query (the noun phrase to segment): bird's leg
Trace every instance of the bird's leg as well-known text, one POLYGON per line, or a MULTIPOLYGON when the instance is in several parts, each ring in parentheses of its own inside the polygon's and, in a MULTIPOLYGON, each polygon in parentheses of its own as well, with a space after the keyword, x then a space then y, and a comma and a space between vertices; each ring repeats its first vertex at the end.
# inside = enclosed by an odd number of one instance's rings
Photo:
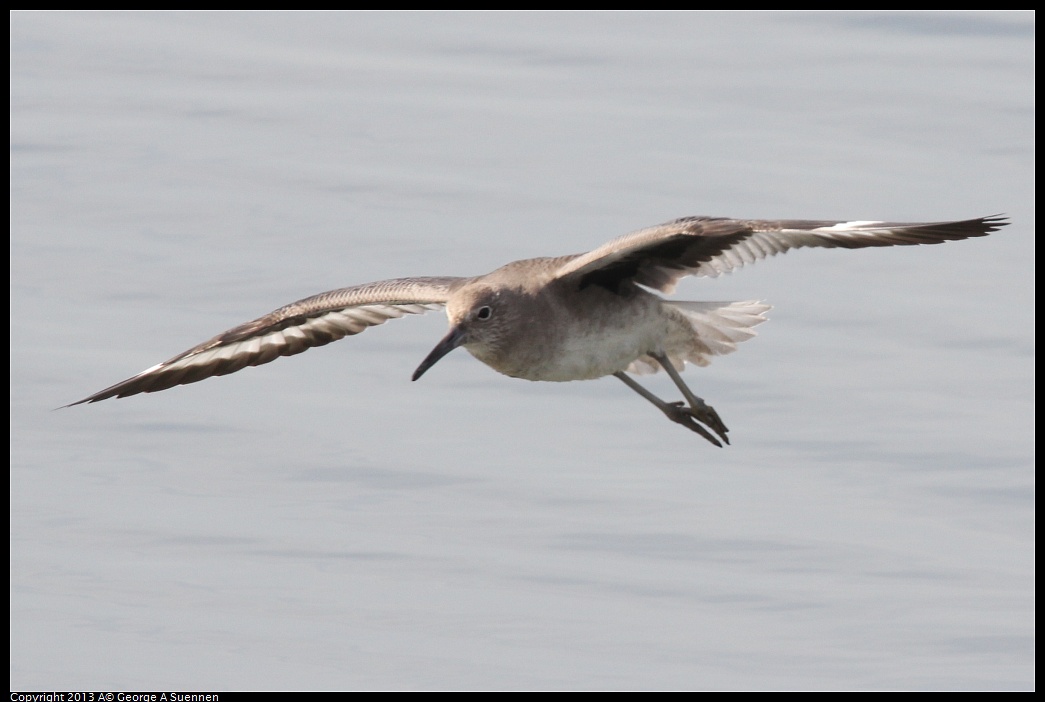
POLYGON ((722 447, 722 443, 696 420, 702 421, 710 427, 728 444, 729 440, 726 435, 726 429, 712 408, 708 406, 689 392, 687 398, 692 397, 701 407, 697 408, 684 406, 682 402, 668 403, 656 396, 622 371, 613 374, 636 392, 660 409, 669 419, 686 427, 699 434, 710 442, 717 446, 722 447))
POLYGON ((650 354, 665 370, 682 393, 689 405, 689 413, 694 417, 712 429, 725 443, 730 444, 727 436, 728 430, 715 410, 701 398, 697 397, 685 383, 678 372, 664 353, 656 352, 650 354))

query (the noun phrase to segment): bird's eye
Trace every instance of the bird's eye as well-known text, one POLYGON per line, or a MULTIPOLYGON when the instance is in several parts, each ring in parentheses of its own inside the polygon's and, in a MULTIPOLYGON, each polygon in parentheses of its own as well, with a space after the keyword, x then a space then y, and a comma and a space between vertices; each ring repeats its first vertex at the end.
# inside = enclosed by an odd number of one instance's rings
POLYGON ((487 306, 482 306, 477 310, 476 314, 476 318, 480 320, 485 320, 489 319, 492 315, 492 311, 491 307, 487 306))

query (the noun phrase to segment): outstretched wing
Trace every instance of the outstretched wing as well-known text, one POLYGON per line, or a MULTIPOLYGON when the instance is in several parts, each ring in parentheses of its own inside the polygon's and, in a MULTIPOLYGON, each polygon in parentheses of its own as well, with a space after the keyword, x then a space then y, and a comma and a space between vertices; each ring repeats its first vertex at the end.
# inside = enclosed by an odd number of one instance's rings
POLYGON ((575 278, 581 286, 598 285, 615 290, 621 282, 627 281, 671 293, 679 279, 689 275, 714 277, 769 256, 802 247, 828 247, 855 248, 903 245, 932 244, 988 235, 1009 223, 1006 217, 996 215, 970 220, 928 223, 897 223, 870 221, 745 220, 705 217, 687 217, 625 235, 563 264, 556 274, 558 279, 575 278))
POLYGON ((470 279, 453 277, 419 277, 387 280, 321 293, 287 305, 259 318, 231 329, 139 374, 68 406, 162 390, 178 385, 196 382, 209 377, 232 373, 246 367, 267 363, 281 356, 290 356, 363 331, 391 319, 442 308, 452 291, 470 279))

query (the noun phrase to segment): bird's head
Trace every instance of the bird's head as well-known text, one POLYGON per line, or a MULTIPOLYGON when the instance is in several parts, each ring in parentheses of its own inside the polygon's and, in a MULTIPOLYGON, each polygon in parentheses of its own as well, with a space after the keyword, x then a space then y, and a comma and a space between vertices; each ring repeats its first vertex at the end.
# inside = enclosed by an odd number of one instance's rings
POLYGON ((412 375, 412 380, 417 380, 440 359, 459 346, 463 346, 476 358, 496 368, 495 360, 505 347, 509 331, 514 328, 513 318, 518 314, 509 300, 514 297, 513 291, 476 284, 457 291, 447 302, 446 310, 450 325, 450 330, 421 363, 412 375))

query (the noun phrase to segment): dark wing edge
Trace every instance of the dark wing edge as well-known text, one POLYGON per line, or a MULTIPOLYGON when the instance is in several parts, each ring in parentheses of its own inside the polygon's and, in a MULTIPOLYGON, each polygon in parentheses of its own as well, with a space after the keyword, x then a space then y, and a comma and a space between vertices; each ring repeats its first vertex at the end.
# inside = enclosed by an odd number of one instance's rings
POLYGON ((926 223, 897 223, 874 221, 782 220, 745 220, 705 217, 687 217, 622 236, 588 253, 574 256, 557 271, 557 278, 575 277, 581 286, 595 284, 614 289, 625 280, 670 294, 680 278, 692 275, 714 277, 767 257, 802 247, 851 248, 928 244, 985 236, 1010 223, 1003 214, 973 219, 926 223))
POLYGON ((874 247, 930 245, 986 236, 1009 224, 1005 215, 992 215, 976 219, 922 223, 903 223, 876 221, 776 221, 750 220, 743 223, 751 233, 721 250, 718 254, 705 261, 691 274, 714 277, 766 257, 799 248, 843 248, 852 249, 874 247))
POLYGON ((179 385, 193 383, 210 377, 230 374, 248 366, 262 365, 283 356, 291 356, 361 332, 368 328, 408 314, 420 314, 443 307, 452 290, 469 279, 452 277, 416 277, 381 281, 321 293, 284 306, 268 314, 230 329, 166 361, 151 367, 132 377, 65 407, 163 390, 179 385))

